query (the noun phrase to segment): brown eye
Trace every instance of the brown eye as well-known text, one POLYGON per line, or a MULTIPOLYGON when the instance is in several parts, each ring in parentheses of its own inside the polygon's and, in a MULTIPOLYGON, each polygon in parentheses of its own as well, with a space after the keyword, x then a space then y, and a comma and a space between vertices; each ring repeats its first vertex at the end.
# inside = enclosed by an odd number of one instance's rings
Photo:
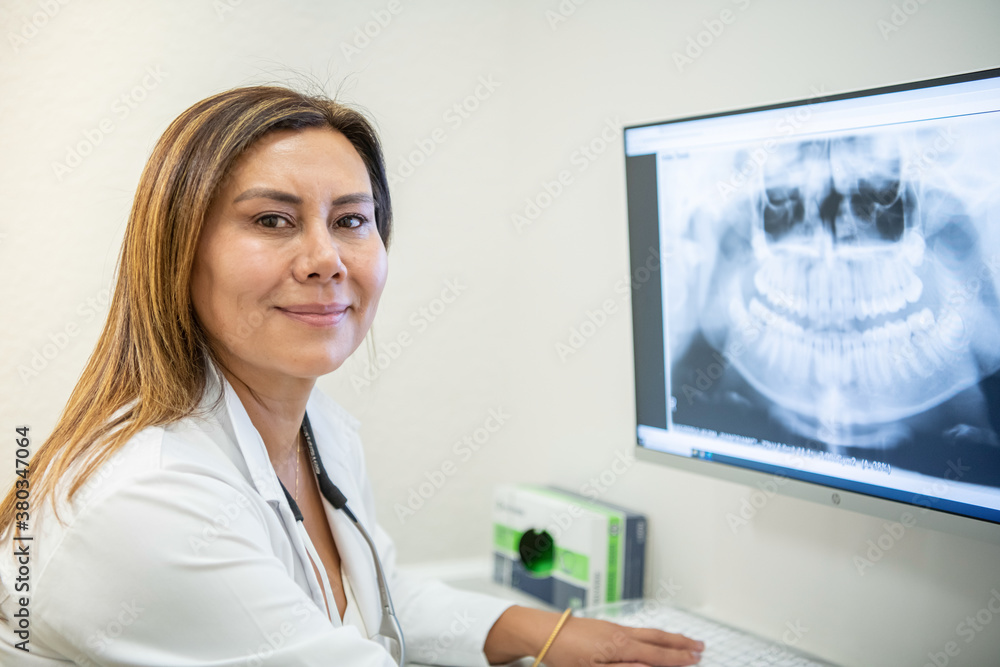
POLYGON ((352 214, 343 217, 337 220, 337 225, 345 228, 354 229, 363 226, 367 221, 367 219, 360 215, 352 214))
POLYGON ((256 222, 267 229, 275 229, 281 227, 283 222, 284 223, 288 222, 283 217, 273 214, 270 214, 259 217, 256 222))

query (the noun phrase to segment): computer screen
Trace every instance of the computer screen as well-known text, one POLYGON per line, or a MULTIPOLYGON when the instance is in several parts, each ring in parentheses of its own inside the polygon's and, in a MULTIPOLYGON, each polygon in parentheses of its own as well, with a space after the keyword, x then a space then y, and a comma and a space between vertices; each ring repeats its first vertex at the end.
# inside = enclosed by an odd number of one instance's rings
POLYGON ((1000 69, 834 96, 818 94, 802 101, 625 128, 625 143, 638 439, 640 448, 707 462, 699 471, 731 466, 996 523, 1000 518, 1000 69))

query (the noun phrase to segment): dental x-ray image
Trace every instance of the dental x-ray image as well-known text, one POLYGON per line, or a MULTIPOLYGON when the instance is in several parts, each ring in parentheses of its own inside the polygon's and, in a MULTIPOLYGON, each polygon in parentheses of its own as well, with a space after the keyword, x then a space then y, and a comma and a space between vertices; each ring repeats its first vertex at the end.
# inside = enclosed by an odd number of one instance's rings
POLYGON ((666 326, 672 423, 854 457, 937 477, 948 475, 949 462, 962 461, 962 481, 1000 487, 1000 113, 815 133, 753 145, 661 155, 657 164, 662 242, 665 249, 666 326))

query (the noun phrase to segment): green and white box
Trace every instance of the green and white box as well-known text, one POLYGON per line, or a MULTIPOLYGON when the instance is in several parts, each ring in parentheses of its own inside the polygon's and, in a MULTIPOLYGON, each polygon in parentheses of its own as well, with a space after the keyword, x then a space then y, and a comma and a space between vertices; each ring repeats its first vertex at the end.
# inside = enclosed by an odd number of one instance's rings
POLYGON ((494 517, 494 581, 522 591, 557 607, 577 607, 642 597, 645 560, 646 520, 644 515, 560 489, 526 484, 500 485, 495 492, 494 517))

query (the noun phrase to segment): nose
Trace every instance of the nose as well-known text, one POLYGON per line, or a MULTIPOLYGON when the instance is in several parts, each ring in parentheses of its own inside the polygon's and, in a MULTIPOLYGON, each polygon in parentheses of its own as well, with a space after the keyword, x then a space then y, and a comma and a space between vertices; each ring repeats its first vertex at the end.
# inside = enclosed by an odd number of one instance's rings
POLYGON ((328 228, 325 220, 306 223, 298 245, 293 268, 293 276, 300 282, 315 280, 323 282, 343 280, 346 275, 346 268, 343 259, 341 243, 328 228))

